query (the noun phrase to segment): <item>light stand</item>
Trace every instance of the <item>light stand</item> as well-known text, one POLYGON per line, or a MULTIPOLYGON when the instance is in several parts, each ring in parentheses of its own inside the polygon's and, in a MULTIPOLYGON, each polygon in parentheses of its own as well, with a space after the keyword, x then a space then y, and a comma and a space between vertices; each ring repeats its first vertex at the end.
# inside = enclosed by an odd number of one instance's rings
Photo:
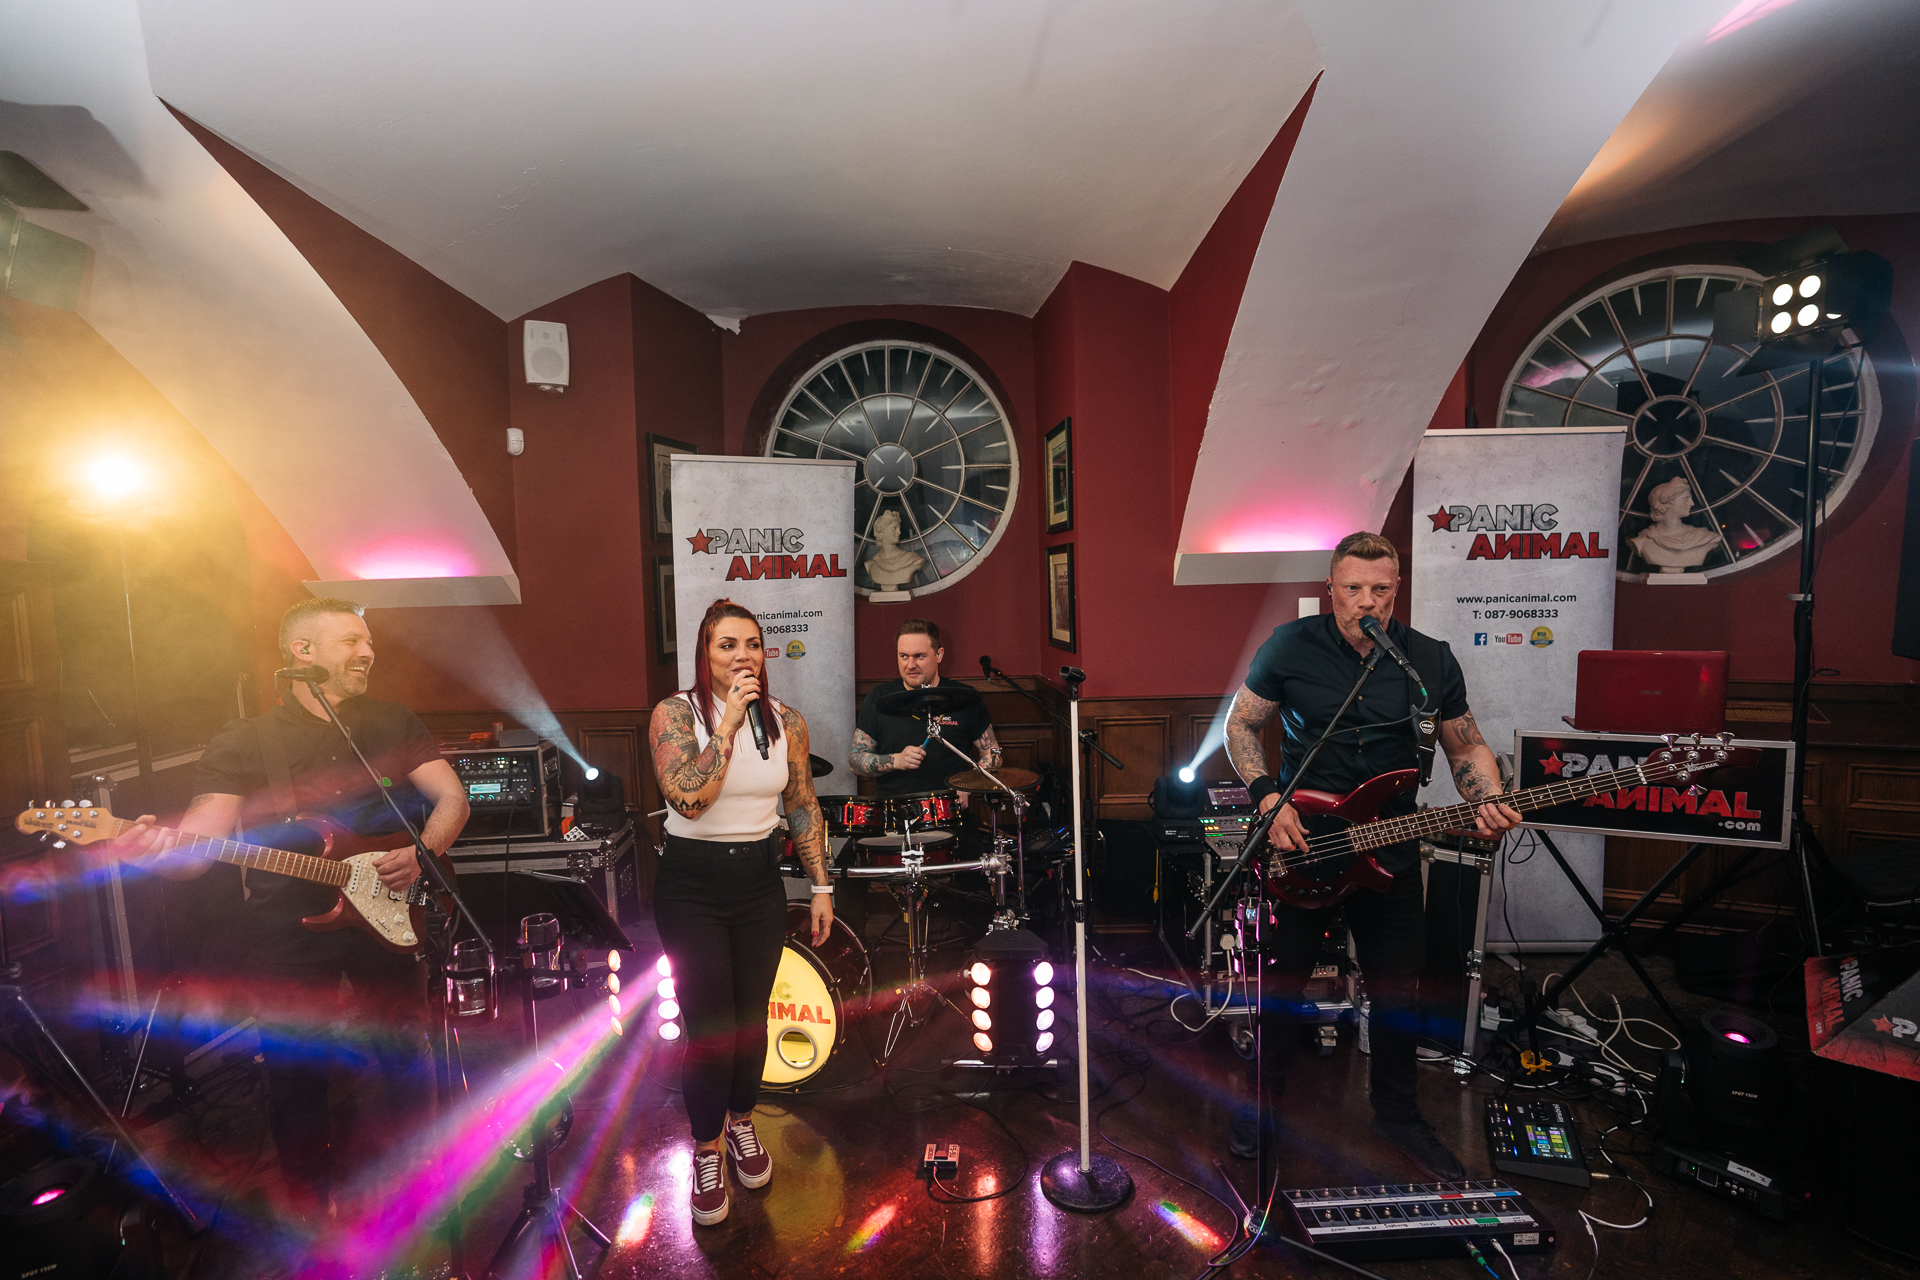
MULTIPOLYGON (((1086 945, 1087 910, 1082 853, 1082 813, 1083 779, 1079 752, 1074 753, 1071 776, 1074 804, 1074 893, 1072 912, 1075 923, 1076 1021, 1080 1141, 1077 1153, 1070 1151, 1052 1158, 1042 1170, 1041 1183, 1045 1196, 1058 1207, 1079 1212, 1101 1212, 1122 1204, 1133 1192, 1132 1178, 1111 1156, 1091 1154, 1086 945)), ((1068 690, 1071 740, 1080 742, 1079 729, 1080 688, 1086 673, 1074 667, 1060 668, 1068 690)))
MULTIPOLYGON (((583 1276, 567 1233, 567 1214, 579 1220, 606 1251, 613 1242, 554 1187, 551 1176, 552 1132, 544 1105, 533 1116, 529 1157, 533 1177, 523 1193, 523 1208, 488 1265, 487 1279, 528 1274, 519 1264, 528 1252, 534 1261, 557 1255, 563 1263, 568 1280, 580 1280, 583 1276)), ((539 1039, 536 1000, 565 991, 568 981, 559 964, 562 932, 556 915, 543 911, 521 920, 519 977, 524 1033, 530 1058, 538 1055, 539 1039)))

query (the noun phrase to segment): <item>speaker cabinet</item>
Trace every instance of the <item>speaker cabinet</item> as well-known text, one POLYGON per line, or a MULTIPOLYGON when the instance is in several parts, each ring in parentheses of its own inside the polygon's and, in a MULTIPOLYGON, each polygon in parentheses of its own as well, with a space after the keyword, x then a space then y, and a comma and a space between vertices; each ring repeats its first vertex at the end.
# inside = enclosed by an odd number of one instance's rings
POLYGON ((567 326, 558 322, 531 320, 524 322, 523 339, 524 370, 526 382, 544 391, 561 392, 570 384, 570 360, 567 326))

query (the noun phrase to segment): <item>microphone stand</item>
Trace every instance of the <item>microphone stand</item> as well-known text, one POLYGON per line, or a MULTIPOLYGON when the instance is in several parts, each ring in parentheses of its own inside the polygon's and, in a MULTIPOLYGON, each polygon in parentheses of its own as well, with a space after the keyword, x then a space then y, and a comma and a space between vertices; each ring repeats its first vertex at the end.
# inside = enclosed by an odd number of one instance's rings
MULTIPOLYGON (((1269 1152, 1266 1137, 1267 1102, 1264 1068, 1264 1037, 1260 1023, 1264 1009, 1265 929, 1270 917, 1264 877, 1250 877, 1252 911, 1244 901, 1239 907, 1242 964, 1251 967, 1254 993, 1251 1015, 1254 1044, 1255 1106, 1255 1198, 1268 1181, 1269 1152)), ((1214 915, 1231 887, 1247 871, 1282 808, 1286 806, 1377 665, 1385 647, 1376 643, 1363 663, 1361 673, 1326 728, 1308 750, 1279 795, 1276 803, 1252 822, 1238 858, 1224 875, 1186 935, 1190 942, 1214 915)), ((1239 1226, 1253 1241, 1262 1238, 1271 1209, 1271 1194, 1256 1221, 1253 1205, 1243 1198, 1221 1167, 1221 1175, 1243 1211, 1239 1226)))
MULTIPOLYGON (((492 942, 432 852, 426 846, 420 832, 392 798, 391 780, 382 776, 366 758, 319 685, 325 682, 309 682, 310 691, 374 784, 392 815, 399 821, 413 843, 422 877, 430 882, 423 942, 437 971, 428 989, 440 992, 438 1003, 442 1028, 442 1043, 433 1050, 436 1094, 443 1114, 450 1111, 454 1103, 451 1070, 453 1036, 446 1000, 445 966, 451 955, 453 935, 459 930, 449 925, 442 898, 451 900, 492 961, 495 951, 492 942)), ((447 1221, 450 1275, 467 1280, 463 1240, 463 1210, 457 1196, 447 1221)))

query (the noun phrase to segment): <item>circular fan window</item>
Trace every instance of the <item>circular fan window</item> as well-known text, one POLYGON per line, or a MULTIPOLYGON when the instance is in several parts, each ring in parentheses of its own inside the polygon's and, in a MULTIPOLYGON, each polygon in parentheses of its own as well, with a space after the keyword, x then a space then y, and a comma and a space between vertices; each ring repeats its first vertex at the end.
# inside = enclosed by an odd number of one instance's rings
MULTIPOLYGON (((1540 332, 1508 377, 1501 408, 1501 427, 1618 426, 1628 430, 1620 487, 1617 570, 1625 577, 1678 571, 1713 577, 1748 567, 1797 544, 1804 491, 1809 380, 1807 364, 1741 377, 1732 374, 1753 348, 1715 343, 1711 336, 1714 299, 1720 292, 1757 283, 1760 277, 1737 266, 1690 266, 1634 274, 1607 286, 1567 309, 1540 332)), ((1844 499, 1870 451, 1881 408, 1872 364, 1851 332, 1823 366, 1816 499, 1829 512, 1844 499)))
POLYGON ((916 342, 879 342, 852 347, 827 358, 800 379, 777 416, 767 447, 767 456, 856 461, 856 589, 863 594, 904 591, 919 596, 943 589, 967 575, 997 544, 1017 495, 1018 461, 1006 415, 982 377, 955 356, 916 342))

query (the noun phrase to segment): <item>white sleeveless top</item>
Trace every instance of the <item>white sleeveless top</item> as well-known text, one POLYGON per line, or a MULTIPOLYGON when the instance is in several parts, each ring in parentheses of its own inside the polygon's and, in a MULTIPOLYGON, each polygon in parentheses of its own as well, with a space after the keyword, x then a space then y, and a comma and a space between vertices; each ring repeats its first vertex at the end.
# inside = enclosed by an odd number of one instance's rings
MULTIPOLYGON (((749 725, 744 722, 735 735, 733 751, 718 799, 696 819, 690 819, 670 808, 664 821, 665 829, 671 835, 712 842, 743 843, 766 837, 777 825, 779 800, 788 782, 788 736, 785 732, 770 746, 768 759, 762 761, 749 725)), ((698 748, 704 750, 711 736, 695 716, 694 727, 698 748)), ((762 698, 776 716, 783 708, 776 700, 762 698)), ((685 692, 674 695, 692 705, 685 692)))

